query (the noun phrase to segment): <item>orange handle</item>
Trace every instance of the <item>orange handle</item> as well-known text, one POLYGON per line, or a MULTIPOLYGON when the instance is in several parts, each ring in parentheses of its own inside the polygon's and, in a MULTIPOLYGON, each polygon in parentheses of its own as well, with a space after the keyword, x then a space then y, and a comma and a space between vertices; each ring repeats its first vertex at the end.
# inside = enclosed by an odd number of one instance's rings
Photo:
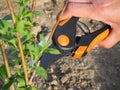
POLYGON ((110 31, 111 30, 107 29, 105 31, 100 34, 95 38, 94 39, 90 44, 87 49, 87 52, 90 52, 93 48, 93 47, 99 43, 100 42, 104 40, 108 35, 110 31))
POLYGON ((82 57, 82 56, 85 52, 87 48, 87 46, 79 46, 78 48, 72 56, 75 60, 76 59, 82 57))
POLYGON ((71 17, 66 19, 65 19, 59 22, 59 25, 62 26, 66 23, 71 19, 71 17))
MULTIPOLYGON (((97 45, 99 42, 103 41, 109 34, 110 31, 108 26, 103 27, 101 30, 98 31, 101 31, 101 32, 98 33, 98 32, 96 32, 94 34, 92 33, 90 35, 87 35, 85 38, 83 37, 83 39, 82 39, 81 43, 83 43, 84 40, 85 40, 84 44, 79 46, 79 47, 77 47, 77 48, 72 56, 73 58, 79 58, 82 57, 84 54, 89 53, 94 48, 95 45, 97 45), (88 42, 89 41, 89 43, 88 44, 85 44, 85 42, 88 42), (94 36, 94 38, 91 38, 91 36, 94 36), (101 30, 102 30, 102 31, 101 30)), ((81 38, 82 38, 82 37, 81 38)))

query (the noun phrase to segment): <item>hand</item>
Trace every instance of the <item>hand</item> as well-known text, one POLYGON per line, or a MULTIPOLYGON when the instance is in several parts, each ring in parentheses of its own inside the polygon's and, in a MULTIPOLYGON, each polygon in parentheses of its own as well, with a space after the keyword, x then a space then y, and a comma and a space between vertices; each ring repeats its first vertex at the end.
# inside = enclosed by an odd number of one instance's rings
POLYGON ((66 8, 66 9, 61 16, 61 20, 65 19, 66 18, 74 16, 78 17, 82 17, 89 18, 105 22, 105 23, 110 25, 112 29, 112 30, 109 35, 104 41, 100 42, 100 44, 99 45, 106 48, 110 48, 116 44, 116 43, 120 41, 120 0, 69 0, 69 2, 66 8))

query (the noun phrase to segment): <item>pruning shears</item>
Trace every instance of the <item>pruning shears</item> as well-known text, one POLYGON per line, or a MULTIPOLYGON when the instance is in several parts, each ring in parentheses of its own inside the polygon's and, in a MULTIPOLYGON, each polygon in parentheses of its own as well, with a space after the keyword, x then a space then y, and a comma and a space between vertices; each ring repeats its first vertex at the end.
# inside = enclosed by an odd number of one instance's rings
POLYGON ((41 59, 41 66, 44 66, 42 67, 47 68, 56 61, 60 58, 66 55, 70 55, 75 59, 79 58, 85 55, 91 51, 96 44, 97 44, 106 38, 109 34, 110 30, 110 26, 105 24, 102 28, 94 32, 90 33, 89 29, 85 25, 85 24, 78 21, 80 19, 77 17, 72 17, 68 19, 63 21, 58 24, 54 33, 52 37, 52 45, 50 47, 60 50, 61 54, 57 55, 47 54, 49 53, 44 53, 42 58, 41 59), (76 36, 76 25, 82 26, 80 28, 84 31, 85 35, 81 36, 76 36))
POLYGON ((100 29, 94 32, 90 33, 90 32, 87 26, 83 23, 79 21, 79 17, 72 17, 68 18, 64 20, 60 21, 58 20, 56 25, 55 26, 54 31, 51 38, 52 40, 52 45, 50 47, 57 49, 62 53, 58 55, 48 54, 50 53, 44 53, 41 59, 41 66, 45 68, 46 69, 52 64, 60 58, 66 55, 70 55, 75 59, 80 58, 88 53, 92 50, 94 46, 106 38, 109 34, 110 30, 110 26, 106 24, 100 29), (82 30, 85 34, 86 35, 80 36, 76 36, 76 25, 78 25, 82 30))

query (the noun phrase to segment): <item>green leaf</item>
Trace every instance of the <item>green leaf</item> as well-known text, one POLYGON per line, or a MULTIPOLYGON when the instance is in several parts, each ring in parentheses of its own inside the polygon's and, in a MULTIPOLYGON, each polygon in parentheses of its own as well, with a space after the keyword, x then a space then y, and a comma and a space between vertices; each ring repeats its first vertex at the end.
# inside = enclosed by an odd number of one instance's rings
POLYGON ((0 76, 4 81, 7 77, 7 73, 4 65, 3 65, 1 66, 0 67, 0 76))
POLYGON ((44 51, 49 53, 52 54, 56 54, 54 55, 60 54, 60 51, 56 49, 52 48, 48 48, 44 51))
POLYGON ((20 21, 20 15, 19 14, 15 14, 15 16, 16 22, 20 21))
POLYGON ((18 86, 20 87, 25 86, 25 81, 23 77, 17 77, 18 86))
POLYGON ((24 25, 29 26, 31 26, 32 28, 33 24, 29 21, 23 21, 24 23, 24 25))
POLYGON ((15 79, 15 77, 13 75, 5 85, 4 84, 3 90, 9 90, 10 86, 14 83, 15 79))
POLYGON ((37 90, 37 88, 33 87, 29 86, 31 87, 19 87, 15 89, 17 90, 37 90))
POLYGON ((16 90, 26 90, 26 88, 18 88, 20 87, 16 88, 16 90))
POLYGON ((11 14, 9 14, 7 15, 2 19, 5 20, 12 20, 11 14))
POLYGON ((17 50, 17 43, 16 45, 17 41, 16 43, 16 38, 11 38, 11 40, 8 40, 8 43, 12 44, 17 50))
POLYGON ((23 3, 24 7, 27 5, 29 0, 23 0, 23 3))
POLYGON ((15 89, 17 90, 37 90, 37 88, 33 87, 29 86, 31 87, 19 87, 15 89))
POLYGON ((33 13, 31 12, 25 12, 23 16, 23 18, 27 18, 28 21, 32 22, 33 18, 33 13))
POLYGON ((39 11, 35 11, 34 14, 36 16, 41 16, 41 13, 39 11))
POLYGON ((46 43, 42 44, 42 52, 46 52, 44 51, 49 48, 49 46, 53 43, 49 42, 44 42, 46 43))
POLYGON ((44 46, 48 43, 47 42, 43 34, 42 35, 41 33, 39 39, 41 44, 39 45, 44 46))
POLYGON ((16 90, 27 90, 27 87, 17 87, 16 90))
POLYGON ((20 17, 22 17, 24 9, 24 6, 23 8, 22 3, 20 7, 20 12, 19 13, 20 17))
POLYGON ((19 20, 16 24, 16 31, 20 33, 24 33, 24 23, 22 19, 20 22, 19 20))
POLYGON ((30 30, 33 26, 33 24, 29 21, 24 21, 24 30, 31 32, 30 31, 30 30))
POLYGON ((19 68, 15 68, 15 70, 17 74, 17 75, 22 76, 21 70, 19 68))
POLYGON ((21 35, 21 38, 22 44, 26 43, 26 42, 34 37, 34 35, 29 32, 25 31, 27 32, 23 32, 25 33, 21 35))
POLYGON ((11 33, 8 31, 12 31, 13 29, 13 28, 7 21, 0 19, 0 33, 2 34, 11 33))
POLYGON ((38 57, 37 56, 37 54, 38 56, 41 50, 41 46, 40 46, 36 44, 32 43, 33 44, 27 44, 26 46, 26 50, 30 52, 26 52, 31 55, 30 56, 33 60, 38 57))
POLYGON ((47 79, 47 73, 45 69, 42 67, 39 66, 35 67, 35 69, 36 73, 46 79, 47 79))
POLYGON ((26 13, 25 11, 24 18, 26 17, 28 17, 32 18, 33 17, 33 13, 28 11, 26 13))
POLYGON ((41 41, 46 42, 45 36, 42 34, 40 34, 40 39, 41 41))
POLYGON ((25 90, 37 90, 37 88, 35 87, 29 87, 25 90))

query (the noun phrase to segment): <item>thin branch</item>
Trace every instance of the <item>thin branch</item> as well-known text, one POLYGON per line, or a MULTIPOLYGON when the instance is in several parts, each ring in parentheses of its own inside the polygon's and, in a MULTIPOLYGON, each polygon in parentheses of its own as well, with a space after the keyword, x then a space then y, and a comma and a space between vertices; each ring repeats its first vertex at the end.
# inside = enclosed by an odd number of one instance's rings
POLYGON ((65 10, 69 1, 70 0, 66 0, 65 4, 60 14, 56 23, 53 28, 51 33, 48 39, 48 42, 50 42, 53 35, 56 29, 56 28, 60 21, 61 16, 65 10))
MULTIPOLYGON (((28 86, 29 85, 28 74, 26 65, 26 61, 25 60, 23 51, 21 42, 19 34, 17 32, 16 36, 18 41, 18 45, 21 57, 22 61, 22 63, 24 70, 25 77, 26 85, 28 86)), ((10 0, 6 0, 11 14, 13 23, 14 25, 16 22, 14 12, 14 10, 12 4, 10 0)), ((34 12, 34 7, 33 10, 34 12)), ((33 4, 33 6, 34 6, 34 5, 33 4)))
POLYGON ((12 4, 10 0, 6 0, 9 8, 9 9, 12 19, 14 25, 16 21, 15 20, 14 10, 12 4))
POLYGON ((17 33, 16 35, 18 43, 18 47, 19 47, 20 54, 22 61, 22 66, 23 64, 25 78, 26 83, 27 87, 29 85, 28 74, 27 70, 26 63, 24 56, 23 49, 22 48, 22 44, 20 39, 20 35, 17 33))
MULTIPOLYGON (((6 70, 8 78, 12 77, 11 76, 9 65, 7 57, 5 48, 2 41, 0 41, 1 48, 3 56, 4 63, 6 70)), ((14 86, 12 85, 11 84, 10 90, 14 90, 14 86)))
POLYGON ((34 14, 36 4, 36 0, 32 0, 32 11, 34 14))
MULTIPOLYGON (((35 7, 36 5, 36 0, 32 0, 32 11, 33 15, 32 18, 34 18, 35 7)), ((32 24, 34 21, 34 19, 32 19, 32 24)), ((31 27, 31 29, 30 32, 32 29, 31 27)))
MULTIPOLYGON (((32 24, 34 22, 33 17, 34 17, 34 13, 36 4, 36 0, 32 0, 32 9, 31 10, 33 14, 32 17, 32 24)), ((30 33, 32 30, 32 28, 30 28, 30 33)))
POLYGON ((11 77, 10 70, 7 57, 6 53, 5 48, 3 45, 3 43, 1 43, 1 48, 3 56, 4 62, 6 69, 8 77, 9 79, 11 77))

